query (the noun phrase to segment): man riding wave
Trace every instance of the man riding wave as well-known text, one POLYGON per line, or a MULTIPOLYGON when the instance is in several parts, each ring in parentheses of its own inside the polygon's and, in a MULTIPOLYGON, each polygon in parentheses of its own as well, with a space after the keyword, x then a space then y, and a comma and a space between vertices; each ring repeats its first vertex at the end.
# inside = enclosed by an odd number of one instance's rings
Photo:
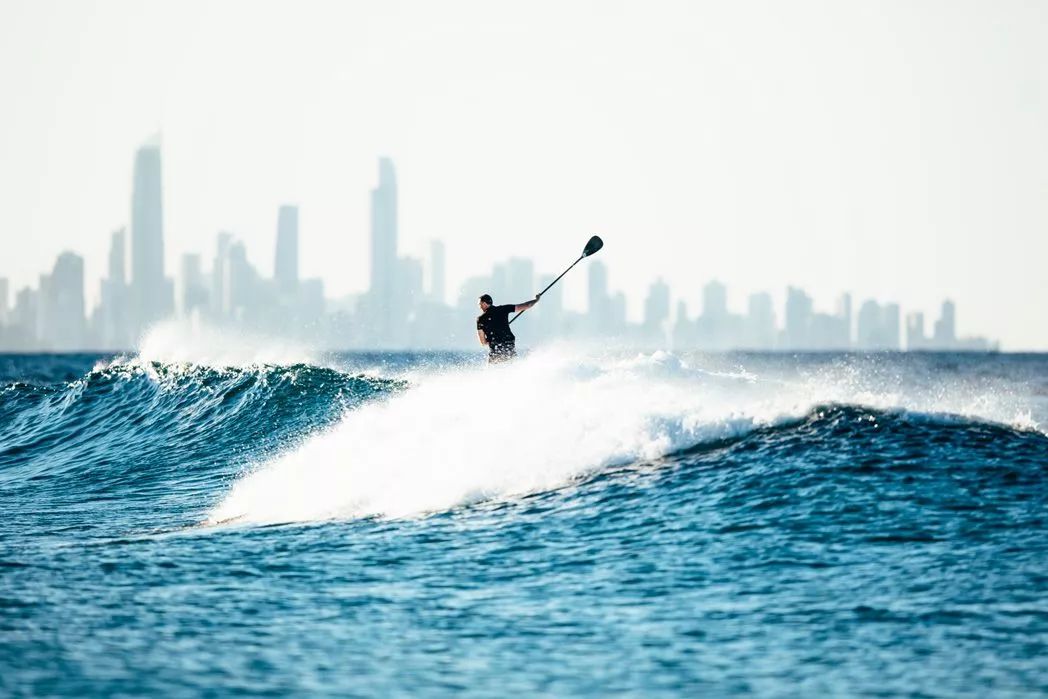
POLYGON ((479 297, 479 306, 482 311, 481 315, 477 317, 477 328, 480 344, 489 347, 489 363, 497 363, 511 359, 516 356, 515 349, 515 337, 509 326, 509 315, 514 312, 520 313, 538 303, 541 294, 537 295, 535 299, 524 303, 495 306, 492 298, 488 293, 479 297))

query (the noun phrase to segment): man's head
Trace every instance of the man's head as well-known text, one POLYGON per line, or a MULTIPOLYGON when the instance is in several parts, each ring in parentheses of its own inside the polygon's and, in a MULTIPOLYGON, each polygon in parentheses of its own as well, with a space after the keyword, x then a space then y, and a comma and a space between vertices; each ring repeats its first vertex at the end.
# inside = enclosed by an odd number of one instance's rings
POLYGON ((492 297, 488 294, 484 294, 479 297, 479 305, 482 311, 485 311, 493 305, 492 297))

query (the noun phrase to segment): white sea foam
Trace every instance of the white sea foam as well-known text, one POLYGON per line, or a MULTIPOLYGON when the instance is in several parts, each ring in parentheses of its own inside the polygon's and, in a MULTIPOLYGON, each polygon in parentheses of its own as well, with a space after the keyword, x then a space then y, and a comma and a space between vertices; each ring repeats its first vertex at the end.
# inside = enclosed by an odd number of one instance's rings
POLYGON ((889 381, 846 363, 805 376, 759 377, 748 373, 705 370, 666 352, 622 358, 581 355, 561 347, 533 354, 510 365, 415 375, 412 387, 385 400, 369 403, 347 413, 341 422, 272 461, 256 465, 237 481, 210 514, 208 521, 282 522, 376 515, 400 517, 446 509, 462 503, 558 487, 576 476, 612 464, 648 460, 703 442, 725 438, 807 414, 815 406, 828 403, 860 404, 876 408, 960 414, 1030 428, 1031 418, 1006 395, 977 394, 964 385, 908 387, 906 381, 889 381))
POLYGON ((220 328, 209 324, 184 321, 164 321, 151 326, 139 341, 137 358, 146 362, 152 362, 205 365, 218 368, 268 364, 273 365, 286 365, 302 363, 315 363, 320 359, 317 353, 302 345, 288 340, 230 328, 220 328))

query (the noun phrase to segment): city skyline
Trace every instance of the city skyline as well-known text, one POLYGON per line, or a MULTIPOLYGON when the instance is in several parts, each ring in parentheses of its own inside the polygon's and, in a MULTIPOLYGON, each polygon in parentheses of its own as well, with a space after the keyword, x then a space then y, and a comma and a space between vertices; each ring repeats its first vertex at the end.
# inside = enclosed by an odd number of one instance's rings
MULTIPOLYGON (((556 269, 593 232, 616 242, 601 253, 636 322, 650 280, 659 277, 695 305, 705 282, 716 278, 732 289, 728 308, 744 313, 748 294, 767 288, 781 310, 788 286, 803 286, 819 312, 832 312, 838 294, 893 301, 934 318, 944 297, 956 301, 959 332, 989 333, 1010 350, 1048 348, 1048 324, 1035 321, 1048 295, 1048 200, 1040 194, 1048 188, 1048 52, 1039 5, 1000 3, 951 12, 947 23, 918 3, 880 8, 806 0, 785 6, 773 3, 534 3, 511 16, 485 3, 252 4, 71 3, 57 14, 44 4, 15 1, 0 6, 0 93, 11 108, 0 114, 0 229, 5 251, 0 271, 17 289, 32 283, 66 249, 83 256, 89 307, 96 303, 111 241, 104 233, 126 225, 135 149, 152 134, 163 133, 165 276, 178 277, 183 253, 203 253, 202 268, 209 268, 215 231, 229 231, 245 243, 250 263, 271 274, 274 211, 289 202, 300 207, 300 274, 324 280, 331 299, 366 292, 374 158, 388 154, 397 161, 398 243, 402 255, 423 261, 434 238, 446 245, 445 286, 450 296, 465 280, 510 257, 529 257, 540 270, 556 269)), ((562 291, 566 308, 585 309, 587 281, 569 276, 562 291)))
MULTIPOLYGON (((555 277, 537 273, 534 260, 511 257, 463 283, 453 306, 445 298, 445 248, 442 241, 432 240, 428 260, 401 255, 398 246, 398 207, 396 169, 392 158, 379 157, 377 183, 371 190, 370 271, 367 292, 333 302, 325 297, 323 279, 299 277, 299 207, 282 203, 276 213, 272 276, 267 276, 250 263, 245 243, 228 232, 217 232, 210 270, 203 269, 201 252, 182 254, 178 284, 164 274, 162 155, 159 141, 142 145, 136 153, 131 200, 131 246, 126 250, 127 232, 122 228, 111 233, 107 276, 101 279, 98 305, 87 309, 83 258, 71 250, 60 253, 50 273, 41 273, 38 288, 22 287, 8 309, 8 281, 0 277, 0 350, 129 350, 150 324, 174 318, 312 340, 329 348, 458 349, 474 346, 470 320, 479 294, 490 293, 499 301, 516 302, 528 299, 555 277)), ((586 264, 586 308, 581 314, 564 308, 562 286, 550 291, 528 325, 532 343, 558 338, 602 338, 618 346, 714 350, 973 350, 997 350, 997 343, 980 337, 957 337, 955 303, 945 300, 931 335, 925 333, 923 311, 907 313, 904 336, 900 303, 865 299, 853 320, 851 293, 842 294, 833 313, 816 312, 811 298, 802 288, 788 287, 780 321, 770 292, 750 293, 745 315, 730 310, 726 285, 714 279, 704 284, 697 314, 690 314, 687 297, 674 297, 671 288, 659 277, 650 284, 639 323, 629 322, 626 294, 611 287, 608 267, 595 258, 586 264)))

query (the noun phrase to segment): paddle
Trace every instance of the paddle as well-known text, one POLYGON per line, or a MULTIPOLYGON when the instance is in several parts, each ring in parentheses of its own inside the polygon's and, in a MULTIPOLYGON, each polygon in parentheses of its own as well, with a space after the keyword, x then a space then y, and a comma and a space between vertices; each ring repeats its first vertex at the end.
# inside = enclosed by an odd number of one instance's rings
MULTIPOLYGON (((592 236, 585 246, 583 251, 579 258, 576 260, 544 289, 536 297, 541 297, 576 265, 583 259, 598 252, 603 246, 603 242, 599 236, 592 236)), ((528 309, 524 309, 513 317, 509 322, 511 324, 524 313, 528 309)))

